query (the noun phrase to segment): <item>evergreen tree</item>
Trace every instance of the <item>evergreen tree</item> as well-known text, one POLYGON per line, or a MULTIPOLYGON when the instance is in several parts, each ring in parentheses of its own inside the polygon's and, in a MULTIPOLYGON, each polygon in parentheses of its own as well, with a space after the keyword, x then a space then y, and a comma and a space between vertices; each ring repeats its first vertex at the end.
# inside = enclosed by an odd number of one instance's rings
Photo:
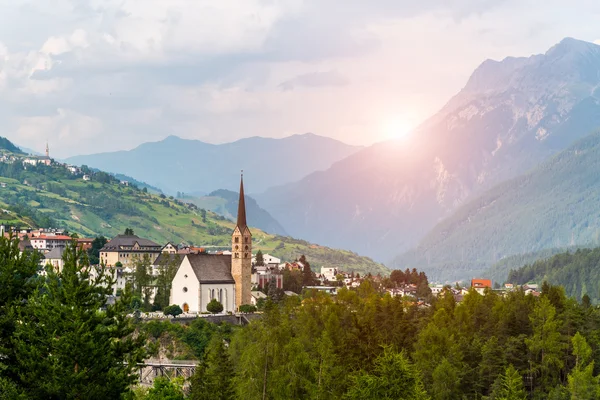
POLYGON ((16 369, 19 373, 19 386, 23 388, 29 398, 50 399, 116 399, 129 391, 136 378, 137 363, 141 362, 146 354, 143 348, 146 338, 142 335, 133 336, 134 328, 126 313, 126 306, 131 299, 128 291, 112 305, 107 304, 107 298, 112 292, 112 280, 100 268, 91 275, 85 253, 73 245, 69 245, 63 255, 64 267, 59 274, 51 269, 46 270, 47 277, 42 280, 25 305, 18 310, 18 317, 21 322, 16 327, 12 341, 16 350, 17 360, 16 369))
POLYGON ((14 344, 10 341, 17 326, 16 311, 26 300, 35 289, 36 280, 39 262, 39 254, 35 252, 27 252, 20 254, 17 240, 0 236, 0 355, 0 381, 4 375, 7 379, 0 386, 7 392, 12 385, 9 381, 17 378, 16 357, 14 353, 14 344))
POLYGON ((303 274, 303 285, 306 286, 312 286, 314 283, 314 277, 309 263, 304 255, 301 255, 300 259, 299 257, 299 262, 302 263, 303 267, 302 276, 303 274))
POLYGON ((590 362, 592 355, 592 350, 583 336, 578 331, 572 339, 573 350, 573 354, 576 358, 576 363, 575 367, 568 377, 568 389, 572 400, 596 399, 600 398, 600 386, 598 378, 593 375, 594 367, 594 361, 590 362))
POLYGON ((394 353, 391 349, 387 348, 376 360, 373 372, 362 371, 350 377, 352 383, 344 398, 349 399, 366 400, 371 399, 375 400, 386 399, 425 400, 429 398, 425 391, 418 371, 410 362, 404 353, 394 353))
POLYGON ((258 266, 264 266, 264 261, 263 254, 261 250, 257 250, 259 251, 256 253, 255 265, 258 266))
POLYGON ((496 400, 527 400, 527 395, 523 383, 523 379, 516 369, 510 364, 505 370, 504 374, 500 376, 497 384, 491 396, 491 399, 496 400))
POLYGON ((184 393, 182 389, 179 385, 165 377, 156 377, 154 381, 153 386, 144 397, 143 400, 184 400, 185 398, 184 393))
POLYGON ((230 359, 222 337, 219 333, 213 336, 207 348, 203 362, 197 367, 196 372, 191 379, 190 400, 227 400, 234 398, 234 389, 232 385, 232 380, 234 375, 233 366, 230 359))

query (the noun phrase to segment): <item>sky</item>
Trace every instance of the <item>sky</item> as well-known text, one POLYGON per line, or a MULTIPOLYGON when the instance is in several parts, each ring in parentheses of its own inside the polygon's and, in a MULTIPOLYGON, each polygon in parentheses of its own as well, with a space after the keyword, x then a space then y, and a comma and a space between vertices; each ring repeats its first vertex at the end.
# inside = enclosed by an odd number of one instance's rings
POLYGON ((160 140, 170 135, 220 144, 251 136, 280 137, 309 132, 364 146, 403 134, 433 114, 464 86, 470 74, 483 60, 542 53, 566 36, 600 43, 600 2, 593 0, 381 0, 105 0, 0 0, 0 136, 6 136, 20 146, 42 152, 48 140, 52 156, 59 157, 135 148, 143 142, 160 140))

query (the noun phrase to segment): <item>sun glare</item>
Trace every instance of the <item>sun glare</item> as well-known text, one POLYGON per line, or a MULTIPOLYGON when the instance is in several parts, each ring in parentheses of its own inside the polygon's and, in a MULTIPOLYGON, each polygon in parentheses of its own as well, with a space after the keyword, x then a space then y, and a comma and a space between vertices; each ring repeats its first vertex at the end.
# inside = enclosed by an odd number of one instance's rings
POLYGON ((407 137, 412 129, 412 126, 405 120, 401 118, 395 118, 387 121, 383 126, 383 133, 386 139, 403 139, 407 137))

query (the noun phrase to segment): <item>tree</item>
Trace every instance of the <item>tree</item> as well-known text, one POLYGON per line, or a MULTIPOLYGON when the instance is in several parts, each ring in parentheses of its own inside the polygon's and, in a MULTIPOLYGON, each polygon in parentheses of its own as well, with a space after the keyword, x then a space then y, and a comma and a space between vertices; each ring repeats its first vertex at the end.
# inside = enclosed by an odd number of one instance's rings
POLYGON ((207 211, 204 209, 202 209, 200 210, 201 214, 202 222, 205 223, 207 222, 207 211))
POLYGON ((168 316, 170 315, 174 317, 176 317, 181 314, 183 313, 183 311, 179 305, 169 305, 171 306, 166 306, 163 311, 164 315, 168 316))
POLYGON ((257 307, 253 305, 249 304, 242 304, 244 305, 240 305, 239 310, 240 312, 245 313, 253 313, 257 311, 257 307))
POLYGON ((578 332, 572 337, 573 354, 576 358, 576 365, 568 377, 568 389, 572 400, 596 399, 600 397, 600 386, 598 378, 593 376, 594 366, 594 362, 590 361, 592 356, 592 349, 581 334, 578 332))
POLYGON ((146 354, 144 347, 146 337, 142 334, 133 336, 134 327, 127 315, 127 307, 132 293, 127 290, 122 297, 113 304, 107 304, 107 297, 112 294, 113 281, 103 268, 90 270, 85 252, 70 244, 63 254, 64 265, 61 273, 49 268, 26 304, 18 309, 18 319, 22 322, 17 325, 12 341, 15 347, 18 361, 16 367, 19 372, 19 383, 29 398, 60 399, 104 398, 120 398, 122 394, 130 392, 132 384, 136 381, 136 365, 143 360, 146 354))
POLYGON ((410 362, 407 356, 403 353, 395 353, 390 348, 386 348, 382 354, 375 361, 373 372, 360 371, 350 377, 351 383, 349 389, 343 398, 350 399, 359 399, 363 400, 372 399, 395 399, 418 400, 425 400, 429 398, 425 391, 418 371, 410 362))
POLYGON ((233 366, 226 349, 223 338, 220 334, 214 334, 206 350, 203 362, 197 367, 196 372, 191 379, 190 400, 228 400, 234 398, 234 389, 232 383, 234 373, 233 366))
POLYGON ((142 307, 145 311, 149 311, 151 307, 150 304, 150 298, 154 289, 151 285, 152 281, 152 275, 150 271, 151 265, 151 261, 148 254, 144 254, 142 258, 136 256, 133 260, 134 265, 133 280, 133 287, 134 293, 142 299, 143 306, 142 307))
POLYGON ((131 228, 126 228, 124 234, 126 236, 133 236, 134 234, 134 230, 131 228))
MULTIPOLYGON (((0 361, 0 394, 8 393, 10 387, 15 386, 9 380, 16 380, 18 371, 14 344, 11 340, 17 327, 16 316, 18 309, 26 300, 35 289, 36 279, 40 257, 38 252, 28 252, 20 253, 17 239, 0 236, 0 352, 1 356, 0 361), (2 383, 2 375, 8 378, 2 383)), ((10 398, 6 395, 0 397, 10 398)))
POLYGON ((181 258, 180 255, 173 255, 163 254, 160 259, 161 261, 158 266, 158 275, 156 279, 157 292, 154 298, 154 304, 156 308, 161 309, 167 305, 170 299, 170 294, 173 280, 181 262, 181 258))
POLYGON ((258 266, 264 266, 264 261, 263 254, 261 250, 257 250, 259 251, 256 254, 256 258, 255 265, 258 266))
POLYGON ((314 277, 309 263, 304 255, 301 255, 301 256, 298 261, 303 264, 303 269, 302 273, 303 279, 303 286, 312 286, 314 283, 314 277))
POLYGON ((510 364, 505 370, 504 374, 500 376, 493 392, 491 398, 495 400, 527 400, 527 394, 524 388, 523 379, 516 369, 510 364))
POLYGON ((211 312, 211 313, 215 314, 219 313, 223 311, 223 306, 220 302, 213 298, 207 305, 206 307, 207 311, 211 312))
POLYGON ((156 377, 154 381, 153 387, 149 390, 147 394, 144 398, 144 400, 184 400, 185 398, 184 393, 180 385, 170 380, 166 377, 156 377))
POLYGON ((107 242, 107 239, 103 236, 97 236, 92 242, 91 246, 88 250, 88 257, 91 265, 98 265, 100 262, 99 258, 100 254, 100 249, 102 249, 107 242))
POLYGON ((533 333, 532 337, 526 339, 525 342, 529 350, 531 363, 530 373, 532 377, 540 377, 539 387, 550 388, 554 386, 558 383, 558 376, 564 365, 562 351, 565 347, 561 340, 561 336, 558 329, 559 325, 559 321, 555 318, 556 312, 555 308, 546 296, 542 296, 540 300, 529 317, 533 328, 533 333))

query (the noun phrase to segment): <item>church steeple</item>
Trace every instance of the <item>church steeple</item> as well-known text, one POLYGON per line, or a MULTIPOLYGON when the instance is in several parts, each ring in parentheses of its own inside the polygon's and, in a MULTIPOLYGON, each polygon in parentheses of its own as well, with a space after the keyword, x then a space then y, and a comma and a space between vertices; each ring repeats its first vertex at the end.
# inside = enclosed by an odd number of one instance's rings
POLYGON ((246 214, 245 199, 243 181, 243 172, 242 170, 240 183, 239 200, 238 209, 237 222, 237 226, 242 234, 247 227, 246 214))
POLYGON ((49 147, 48 142, 47 140, 46 147, 46 157, 49 158, 49 147))

